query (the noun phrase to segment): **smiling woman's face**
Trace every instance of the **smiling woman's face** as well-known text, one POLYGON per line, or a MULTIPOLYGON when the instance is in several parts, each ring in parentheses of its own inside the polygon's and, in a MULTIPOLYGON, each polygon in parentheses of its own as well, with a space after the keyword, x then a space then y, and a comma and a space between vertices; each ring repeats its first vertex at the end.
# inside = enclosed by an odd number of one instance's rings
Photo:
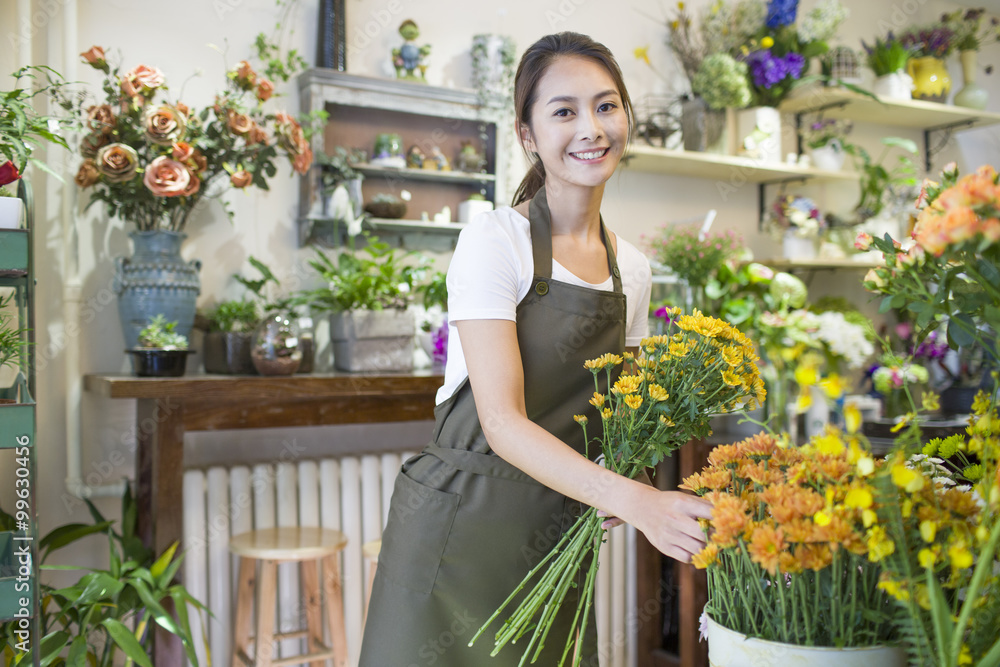
POLYGON ((584 187, 591 188, 603 185, 612 175, 624 152, 628 136, 628 119, 618 90, 609 72, 599 63, 588 58, 576 56, 562 56, 552 62, 538 83, 531 115, 531 127, 521 126, 521 139, 526 149, 537 153, 545 168, 547 184, 553 186, 584 187))

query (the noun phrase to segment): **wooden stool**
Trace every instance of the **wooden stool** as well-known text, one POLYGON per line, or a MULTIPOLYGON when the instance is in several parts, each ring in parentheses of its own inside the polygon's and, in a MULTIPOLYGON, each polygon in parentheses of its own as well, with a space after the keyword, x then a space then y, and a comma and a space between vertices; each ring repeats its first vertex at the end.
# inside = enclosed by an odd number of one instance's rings
POLYGON ((336 667, 347 667, 346 635, 340 574, 336 556, 347 544, 347 538, 339 531, 304 527, 288 527, 257 530, 234 536, 229 542, 229 550, 240 557, 237 604, 234 626, 232 667, 239 667, 243 664, 260 667, 278 667, 309 662, 312 667, 323 667, 326 660, 332 658, 336 667), (307 630, 275 634, 276 573, 277 564, 283 562, 299 562, 302 594, 306 613, 307 630), (303 637, 307 640, 307 654, 274 660, 275 644, 278 640, 303 637), (321 559, 323 566, 323 595, 332 647, 324 644, 320 592, 317 564, 321 559), (250 637, 251 607, 256 607, 256 634, 250 637), (254 656, 250 656, 249 645, 252 640, 255 644, 254 656))
POLYGON ((363 557, 372 562, 371 566, 365 598, 364 615, 364 619, 366 619, 374 582, 378 560, 382 542, 380 538, 363 544, 362 549, 363 557))

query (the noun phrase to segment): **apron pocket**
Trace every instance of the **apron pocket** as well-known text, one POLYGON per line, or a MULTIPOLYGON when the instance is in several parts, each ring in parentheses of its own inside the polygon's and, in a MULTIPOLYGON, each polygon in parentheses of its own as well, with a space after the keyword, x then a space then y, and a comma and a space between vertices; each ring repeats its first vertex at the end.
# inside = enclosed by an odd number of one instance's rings
POLYGON ((387 524, 382 536, 382 547, 378 564, 379 571, 397 584, 419 593, 429 593, 433 587, 445 547, 460 501, 459 495, 438 490, 415 481, 402 471, 396 478, 387 524))

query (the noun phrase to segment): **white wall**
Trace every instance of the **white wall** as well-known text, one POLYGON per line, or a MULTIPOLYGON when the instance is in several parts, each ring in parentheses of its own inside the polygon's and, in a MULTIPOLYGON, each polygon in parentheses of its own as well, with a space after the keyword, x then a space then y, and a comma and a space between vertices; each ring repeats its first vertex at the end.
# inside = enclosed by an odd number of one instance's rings
MULTIPOLYGON (((71 181, 78 158, 53 150, 47 156, 67 177, 65 186, 35 172, 32 179, 40 195, 37 246, 39 308, 37 319, 39 353, 44 357, 39 376, 40 513, 43 532, 68 521, 87 520, 87 512, 64 493, 66 382, 62 365, 65 345, 80 345, 83 372, 127 371, 115 304, 107 299, 114 257, 129 252, 125 228, 109 222, 97 208, 75 214, 75 237, 63 238, 59 214, 63 196, 75 199, 78 194, 71 181), (62 302, 68 267, 63 260, 65 245, 77 246, 84 299, 95 299, 101 313, 74 338, 65 337, 62 302)), ((389 75, 387 52, 400 41, 395 29, 403 19, 413 18, 423 31, 419 41, 434 45, 428 76, 432 84, 469 87, 471 34, 500 31, 512 35, 521 49, 543 34, 564 29, 585 32, 606 43, 618 56, 633 98, 681 88, 664 42, 663 9, 674 4, 651 0, 615 4, 593 0, 511 0, 501 3, 473 3, 463 0, 348 0, 349 72, 377 76, 389 75), (633 48, 647 44, 665 82, 632 57, 633 48)), ((163 69, 173 90, 184 89, 184 99, 192 108, 209 104, 227 66, 249 55, 249 45, 257 32, 270 31, 276 18, 275 0, 176 0, 167 4, 145 0, 78 0, 75 32, 79 52, 94 44, 120 51, 126 68, 142 62, 163 69), (208 44, 228 48, 224 58, 208 44), (185 81, 196 70, 203 75, 185 81)), ((299 277, 290 269, 310 253, 296 248, 295 216, 296 182, 284 165, 267 194, 254 191, 227 195, 237 215, 231 225, 217 205, 191 220, 184 255, 203 260, 201 305, 241 293, 228 276, 242 269, 247 255, 258 256, 295 282, 299 277)), ((742 233, 758 257, 779 255, 771 240, 757 233, 757 187, 746 185, 723 198, 713 181, 624 172, 608 186, 604 213, 610 227, 635 243, 662 223, 718 208, 717 229, 732 228, 742 233)), ((128 435, 135 415, 131 402, 83 397, 84 477, 107 482, 131 474, 133 455, 128 435)), ((14 0, 0 0, 0 71, 14 71, 20 34, 33 34, 32 61, 61 68, 69 79, 97 82, 91 69, 64 70, 62 48, 66 0, 33 0, 34 27, 17 24, 14 0)), ((317 452, 332 442, 376 437, 422 439, 399 429, 365 430, 328 428, 285 433, 197 434, 187 442, 188 454, 216 460, 226 455, 226 446, 245 452, 274 446, 291 437, 317 452)), ((852 12, 840 42, 852 47, 904 22, 933 19, 950 6, 935 0, 844 1, 852 12)), ((955 158, 964 170, 996 159, 1000 130, 993 128, 967 132, 951 142, 936 164, 955 158)), ((291 42, 311 60, 315 51, 316 0, 302 0, 292 20, 295 29, 291 42)), ((850 294, 860 306, 867 298, 856 286, 857 274, 818 274, 815 289, 850 294)), ((848 185, 823 190, 828 205, 847 211, 857 196, 848 185)), ((96 543, 91 550, 76 550, 73 560, 99 563, 104 550, 96 543)), ((982 79, 992 93, 991 107, 1000 105, 1000 72, 982 79)), ((871 145, 882 132, 902 134, 888 128, 859 128, 857 136, 871 145)), ((295 89, 290 83, 275 106, 296 109, 295 89)), ((1000 51, 995 44, 983 53, 982 62, 1000 63, 1000 51)), ((117 500, 103 499, 97 503, 108 515, 117 516, 117 500)), ((7 488, 0 491, 0 503, 9 508, 7 488)), ((708 0, 688 2, 697 8, 708 0)), ((961 79, 955 62, 952 76, 961 79)))

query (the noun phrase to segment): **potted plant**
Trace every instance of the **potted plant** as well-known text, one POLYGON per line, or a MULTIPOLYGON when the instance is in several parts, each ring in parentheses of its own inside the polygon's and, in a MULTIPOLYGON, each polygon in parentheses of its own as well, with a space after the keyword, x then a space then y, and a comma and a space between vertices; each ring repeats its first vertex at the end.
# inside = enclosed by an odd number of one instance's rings
MULTIPOLYGON (((964 84, 962 89, 954 96, 953 104, 981 110, 985 109, 989 99, 989 91, 976 83, 978 52, 985 43, 1000 41, 1000 20, 993 16, 987 26, 982 26, 985 12, 983 8, 970 9, 958 10, 942 17, 943 21, 954 31, 956 48, 959 52, 964 84)), ((986 69, 988 74, 992 68, 986 69)))
MULTIPOLYGON (((14 293, 4 297, 0 297, 0 369, 7 368, 20 368, 24 353, 29 343, 25 335, 29 330, 14 326, 14 320, 9 310, 15 299, 14 293)), ((18 391, 26 386, 22 374, 18 374, 17 378, 12 386, 0 389, 0 404, 16 404, 21 397, 18 391)))
POLYGON ((735 444, 718 446, 709 455, 709 466, 685 479, 681 487, 709 499, 713 505, 712 518, 706 528, 708 545, 692 559, 695 567, 707 570, 708 598, 702 624, 707 630, 710 663, 735 667, 749 667, 780 655, 785 663, 846 667, 904 667, 907 653, 896 645, 895 604, 879 583, 884 568, 877 562, 884 551, 877 522, 879 494, 871 478, 879 468, 871 454, 858 444, 856 436, 832 430, 800 448, 779 446, 779 438, 765 432, 735 444))
POLYGON ((648 251, 655 261, 684 281, 689 291, 684 306, 699 310, 706 314, 716 314, 715 304, 706 294, 707 285, 727 263, 734 262, 743 249, 742 239, 732 230, 721 232, 703 232, 701 226, 668 223, 661 226, 657 233, 648 240, 648 251))
POLYGON ((206 373, 235 374, 252 374, 254 370, 250 355, 251 335, 261 319, 258 304, 255 300, 245 299, 223 301, 205 315, 209 328, 205 335, 203 345, 203 362, 206 373))
POLYGON ((873 72, 876 78, 871 92, 883 98, 908 100, 912 98, 913 80, 906 71, 906 66, 912 51, 890 32, 885 39, 876 38, 874 44, 870 46, 862 40, 862 45, 866 55, 866 63, 873 72))
POLYGON ((844 146, 844 141, 852 129, 853 125, 851 121, 842 119, 824 119, 820 118, 806 126, 802 132, 802 137, 805 144, 811 149, 813 165, 817 168, 832 171, 840 171, 846 156, 844 146))
POLYGON ((693 97, 683 99, 681 124, 685 150, 714 151, 726 151, 725 132, 725 109, 742 109, 748 106, 752 99, 748 79, 747 65, 724 53, 713 53, 703 59, 691 82, 693 97))
POLYGON ((403 264, 402 260, 411 253, 400 254, 374 236, 366 236, 367 244, 362 250, 342 249, 334 259, 316 248, 316 257, 309 263, 328 286, 302 292, 295 297, 297 303, 308 304, 313 310, 330 313, 330 332, 335 368, 347 371, 403 371, 412 369, 415 327, 414 316, 408 309, 421 268, 403 264))
POLYGON ((808 197, 782 194, 778 196, 773 203, 764 225, 766 230, 781 236, 783 245, 783 254, 786 259, 800 260, 813 258, 816 254, 816 246, 820 233, 826 226, 826 222, 813 200, 808 197))
MULTIPOLYGON (((38 542, 41 570, 69 572, 83 569, 72 565, 46 565, 45 561, 55 552, 71 547, 90 535, 106 534, 110 550, 110 560, 107 568, 93 568, 72 584, 57 588, 43 582, 40 586, 40 627, 43 638, 36 638, 29 652, 15 651, 17 623, 5 623, 0 634, 0 651, 7 665, 31 665, 36 656, 42 665, 83 664, 95 667, 113 667, 124 663, 152 667, 151 653, 154 630, 159 627, 181 638, 188 661, 197 667, 199 663, 195 649, 195 637, 204 636, 204 626, 198 634, 193 632, 187 610, 189 605, 210 614, 205 606, 174 580, 183 558, 177 551, 177 542, 157 556, 145 547, 136 533, 137 507, 130 490, 126 485, 119 531, 113 521, 107 520, 89 500, 85 500, 95 522, 68 524, 55 528, 38 542), (176 611, 167 612, 168 605, 172 605, 176 611)), ((0 530, 15 530, 15 518, 0 509, 0 530)))
POLYGON ((434 365, 443 365, 447 359, 447 347, 449 328, 447 312, 448 302, 447 277, 444 272, 434 271, 427 280, 421 283, 415 290, 421 298, 424 311, 419 328, 418 338, 420 346, 430 359, 434 365))
POLYGON ((33 107, 33 102, 39 95, 48 95, 60 102, 64 101, 62 95, 66 83, 58 73, 47 67, 27 66, 14 73, 15 89, 0 93, 0 229, 15 229, 19 227, 22 216, 22 203, 9 188, 21 178, 29 164, 34 164, 61 181, 61 178, 40 161, 32 158, 33 150, 46 141, 67 148, 66 140, 57 134, 53 128, 58 125, 58 121, 52 117, 40 115, 33 107), (42 84, 33 90, 30 86, 38 79, 42 79, 42 84))
POLYGON ((845 151, 852 156, 856 170, 861 173, 861 196, 854 210, 857 222, 867 225, 866 231, 880 237, 887 233, 894 238, 900 238, 900 225, 896 217, 900 212, 894 210, 901 200, 905 202, 910 201, 908 189, 916 186, 916 167, 911 156, 918 155, 917 145, 912 140, 896 137, 884 137, 881 141, 884 147, 877 159, 872 159, 871 155, 861 146, 849 143, 844 145, 845 151), (894 161, 886 163, 895 148, 897 152, 894 161))
POLYGON ((90 193, 90 204, 101 203, 109 215, 136 227, 130 235, 136 248, 133 257, 116 259, 115 288, 127 347, 135 347, 139 331, 156 312, 178 321, 178 332, 186 336, 192 327, 199 290, 199 261, 185 262, 179 253, 189 215, 205 197, 226 187, 268 189, 267 180, 276 174, 278 155, 286 156, 296 173, 306 174, 313 160, 306 128, 286 112, 269 113, 263 104, 274 94, 274 85, 243 60, 227 72, 226 80, 213 105, 197 112, 168 90, 162 71, 142 64, 126 71, 109 63, 103 48, 95 46, 81 55, 86 63, 103 73, 102 98, 87 109, 85 121, 88 131, 81 143, 82 162, 75 182, 90 193))
POLYGON ((954 31, 945 24, 936 24, 927 27, 912 29, 900 35, 901 43, 913 53, 907 63, 907 72, 913 79, 914 86, 913 93, 914 98, 941 103, 946 101, 951 88, 951 80, 944 61, 955 47, 954 31))
POLYGON ((139 347, 126 350, 133 356, 133 365, 136 375, 143 377, 175 377, 184 375, 187 356, 193 352, 188 349, 188 339, 175 331, 177 325, 176 321, 168 322, 163 314, 158 314, 151 318, 147 326, 140 331, 138 341, 139 347))

